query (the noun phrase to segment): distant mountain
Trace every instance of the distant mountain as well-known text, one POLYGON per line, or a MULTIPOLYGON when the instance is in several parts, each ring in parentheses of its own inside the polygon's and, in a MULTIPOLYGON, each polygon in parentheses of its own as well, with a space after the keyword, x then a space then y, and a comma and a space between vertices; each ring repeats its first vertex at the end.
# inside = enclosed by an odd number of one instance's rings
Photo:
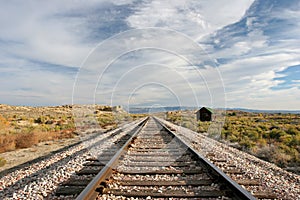
POLYGON ((300 114, 300 110, 262 110, 254 109, 238 108, 228 108, 225 110, 237 110, 247 112, 262 113, 281 113, 285 114, 289 113, 294 114, 300 114))
POLYGON ((180 106, 170 106, 168 107, 134 107, 129 109, 128 112, 131 113, 139 114, 142 113, 149 113, 166 112, 170 111, 187 110, 194 110, 198 108, 196 107, 180 106))
MULTIPOLYGON (((166 112, 170 111, 189 110, 195 110, 200 108, 202 107, 198 107, 180 106, 170 106, 168 107, 134 107, 129 109, 128 112, 131 113, 135 114, 148 113, 166 112)), ((263 110, 255 109, 237 108, 227 108, 224 110, 237 110, 246 112, 263 113, 281 113, 285 114, 289 113, 294 114, 300 114, 300 110, 263 110)), ((219 109, 221 108, 216 108, 219 109)))

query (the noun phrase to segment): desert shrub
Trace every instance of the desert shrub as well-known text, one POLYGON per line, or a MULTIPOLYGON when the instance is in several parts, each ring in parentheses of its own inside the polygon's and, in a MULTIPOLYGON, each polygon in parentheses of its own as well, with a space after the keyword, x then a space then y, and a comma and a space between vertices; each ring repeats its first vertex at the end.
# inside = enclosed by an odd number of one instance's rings
POLYGON ((290 127, 290 129, 289 127, 287 131, 286 129, 286 133, 291 135, 295 135, 300 134, 300 132, 294 127, 290 127))
POLYGON ((223 139, 227 139, 230 134, 230 131, 229 130, 225 130, 223 129, 221 133, 221 135, 223 139))
POLYGON ((229 141, 234 143, 235 142, 239 142, 239 139, 237 135, 233 134, 229 135, 228 139, 229 141))
POLYGON ((268 127, 266 125, 262 124, 261 124, 258 126, 261 130, 266 131, 268 130, 268 127))
POLYGON ((22 134, 18 134, 17 133, 16 138, 15 140, 16 148, 27 148, 32 146, 33 145, 38 143, 38 135, 35 133, 20 133, 22 134))
POLYGON ((22 132, 27 133, 32 133, 35 129, 35 127, 30 125, 29 125, 27 126, 26 126, 22 128, 22 132))
POLYGON ((292 159, 291 155, 287 154, 282 150, 278 148, 276 149, 275 150, 273 157, 272 155, 271 162, 275 163, 279 166, 282 167, 287 166, 291 159, 292 159))
POLYGON ((74 129, 70 129, 66 130, 62 130, 60 134, 60 137, 63 138, 73 138, 74 136, 74 129))
POLYGON ((267 145, 267 141, 265 139, 261 138, 260 137, 257 141, 257 144, 261 147, 263 147, 267 145))
POLYGON ((243 138, 239 143, 244 149, 249 150, 256 145, 255 144, 251 139, 250 139, 246 136, 243 137, 243 138))
POLYGON ((0 134, 5 134, 7 130, 8 129, 10 124, 5 118, 0 115, 0 134))
POLYGON ((256 141, 260 138, 260 134, 255 130, 250 130, 252 131, 249 131, 248 130, 247 135, 251 140, 256 141))
POLYGON ((60 139, 67 138, 73 138, 74 136, 74 129, 66 129, 68 130, 57 131, 59 132, 51 131, 48 132, 35 130, 31 132, 26 132, 10 134, 0 135, 0 153, 10 151, 21 148, 27 148, 32 146, 40 142, 41 142, 60 139))
POLYGON ((132 120, 134 120, 148 116, 145 114, 129 114, 131 115, 126 115, 125 118, 129 119, 130 117, 134 119, 132 120))
POLYGON ((62 128, 58 125, 56 125, 54 129, 56 131, 60 131, 61 129, 62 128))
POLYGON ((1 135, 0 138, 0 153, 2 153, 8 151, 14 150, 16 146, 15 141, 15 135, 10 134, 8 135, 1 135))
POLYGON ((182 126, 190 129, 193 130, 194 126, 193 125, 190 121, 183 121, 182 124, 182 126))
POLYGON ((236 116, 236 112, 231 112, 233 113, 228 113, 228 116, 236 116))
POLYGON ((42 132, 47 132, 51 130, 51 126, 46 124, 42 124, 35 129, 38 130, 42 132))
POLYGON ((0 116, 0 128, 5 128, 9 126, 9 122, 1 115, 0 116))
POLYGON ((104 128, 106 128, 108 126, 114 125, 116 124, 116 120, 113 114, 111 113, 103 113, 105 114, 101 114, 98 118, 99 125, 104 128))
POLYGON ((257 151, 256 156, 267 161, 270 161, 270 159, 274 153, 273 154, 274 150, 274 146, 265 146, 261 148, 257 151))
POLYGON ((290 155, 292 155, 292 158, 294 162, 295 162, 297 166, 300 166, 300 157, 299 153, 297 149, 291 148, 290 151, 290 155))
POLYGON ((181 113, 179 112, 173 111, 175 112, 168 112, 166 116, 166 119, 171 122, 177 124, 181 124, 181 123, 183 119, 183 117, 181 113))
POLYGON ((286 133, 282 130, 274 129, 273 128, 269 134, 269 137, 272 139, 274 139, 278 141, 279 141, 280 137, 284 136, 286 133))
POLYGON ((298 147, 297 146, 299 147, 300 145, 300 134, 293 136, 291 141, 290 144, 290 145, 298 147))
POLYGON ((48 118, 45 116, 42 116, 38 117, 38 118, 34 120, 34 122, 40 124, 44 124, 47 120, 48 118))
POLYGON ((19 117, 19 121, 20 120, 24 121, 27 120, 27 117, 24 115, 23 115, 19 117))
POLYGON ((203 133, 207 131, 203 128, 205 127, 199 126, 197 132, 202 133, 203 133))
POLYGON ((59 133, 52 131, 46 132, 42 132, 43 131, 39 132, 35 132, 35 134, 37 138, 38 142, 42 142, 49 141, 53 140, 58 139, 59 135, 59 133))
MULTIPOLYGON (((232 111, 226 115, 226 120, 221 133, 222 138, 228 140, 233 143, 237 144, 245 150, 257 156, 274 163, 281 167, 294 165, 299 166, 300 158, 299 159, 300 145, 300 126, 296 123, 299 119, 299 115, 295 115, 291 116, 286 114, 262 114, 241 112, 237 111, 234 115, 232 111)), ((187 115, 183 114, 179 115, 175 112, 167 112, 167 120, 180 125, 191 126, 187 122, 196 116, 187 115)), ((215 133, 220 131, 214 127, 210 127, 210 122, 197 122, 192 122, 197 125, 196 131, 201 133, 208 132, 209 135, 215 138, 215 133)))
POLYGON ((292 135, 286 134, 284 135, 283 135, 279 137, 279 141, 285 144, 289 144, 292 140, 293 139, 292 135))
POLYGON ((6 160, 4 158, 0 157, 0 167, 4 166, 6 164, 6 160))

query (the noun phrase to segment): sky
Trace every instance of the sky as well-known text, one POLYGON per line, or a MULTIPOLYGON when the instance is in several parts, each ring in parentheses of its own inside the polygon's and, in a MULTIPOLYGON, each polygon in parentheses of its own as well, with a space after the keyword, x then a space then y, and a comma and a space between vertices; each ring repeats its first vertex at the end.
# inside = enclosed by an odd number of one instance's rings
POLYGON ((77 0, 49 1, 28 0, 24 1, 13 0, 9 1, 0 1, 0 104, 40 106, 71 104, 97 104, 152 107, 161 106, 202 106, 234 108, 245 108, 271 110, 300 110, 300 0, 217 0, 213 1, 205 0, 94 0, 81 1, 77 0))

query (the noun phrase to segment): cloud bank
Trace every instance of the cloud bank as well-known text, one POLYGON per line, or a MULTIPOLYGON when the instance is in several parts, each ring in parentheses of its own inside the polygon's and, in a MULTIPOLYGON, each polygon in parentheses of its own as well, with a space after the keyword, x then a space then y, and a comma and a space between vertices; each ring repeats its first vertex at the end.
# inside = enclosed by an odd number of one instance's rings
MULTIPOLYGON (((140 106, 165 105, 176 105, 180 104, 190 106, 206 105, 214 107, 224 106, 224 101, 217 101, 226 95, 226 106, 262 109, 300 109, 300 80, 299 75, 300 67, 300 4, 298 0, 283 1, 261 0, 227 1, 223 0, 213 1, 160 1, 156 0, 134 1, 127 0, 121 1, 63 1, 55 1, 48 2, 40 1, 19 2, 13 1, 1 2, 0 13, 0 87, 1 103, 24 105, 55 105, 72 103, 73 86, 78 72, 87 70, 86 74, 96 75, 96 82, 83 78, 77 91, 78 103, 128 104, 140 106), (176 31, 198 44, 204 50, 200 55, 186 49, 185 53, 198 60, 195 66, 169 53, 157 50, 141 49, 126 53, 118 58, 110 66, 101 79, 97 73, 98 68, 85 69, 86 65, 92 66, 93 62, 102 63, 87 57, 97 50, 97 45, 109 38, 128 30, 156 27, 176 31), (220 72, 223 83, 216 82, 216 70, 220 72), (84 95, 90 90, 94 93, 94 97, 84 95), (217 94, 213 98, 211 93, 217 94), (198 71, 194 72, 196 66, 198 71), (200 75, 196 73, 200 70, 200 75)), ((184 47, 186 41, 173 38, 171 48, 184 47)), ((137 46, 144 46, 143 41, 131 38, 130 43, 135 42, 137 46)), ((107 51, 115 53, 117 46, 107 47, 107 51)), ((164 44, 164 37, 157 37, 157 44, 164 44)), ((98 52, 103 56, 107 52, 98 52)))

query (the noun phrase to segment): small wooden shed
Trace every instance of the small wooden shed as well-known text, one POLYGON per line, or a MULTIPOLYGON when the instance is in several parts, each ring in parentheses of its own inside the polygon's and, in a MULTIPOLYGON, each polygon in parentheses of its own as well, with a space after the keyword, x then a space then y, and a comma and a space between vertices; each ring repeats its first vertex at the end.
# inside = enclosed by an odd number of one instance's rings
POLYGON ((207 107, 203 107, 196 112, 197 118, 197 120, 204 121, 212 121, 213 110, 210 108, 207 107))

